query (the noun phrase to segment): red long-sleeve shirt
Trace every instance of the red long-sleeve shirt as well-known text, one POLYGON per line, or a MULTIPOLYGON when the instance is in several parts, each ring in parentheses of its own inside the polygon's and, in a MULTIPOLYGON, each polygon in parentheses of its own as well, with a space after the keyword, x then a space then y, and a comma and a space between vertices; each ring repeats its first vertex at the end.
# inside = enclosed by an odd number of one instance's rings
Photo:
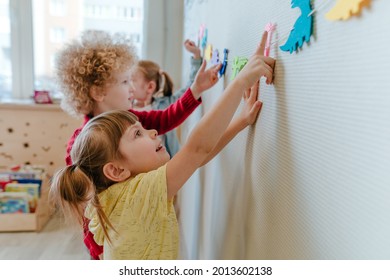
MULTIPOLYGON (((197 100, 193 97, 191 90, 188 88, 181 98, 164 110, 141 111, 129 110, 131 112, 135 114, 145 129, 156 129, 160 135, 175 128, 181 124, 197 107, 201 103, 201 99, 197 100)), ((84 219, 83 227, 84 235, 84 243, 88 249, 92 258, 97 260, 99 259, 99 255, 103 253, 103 246, 99 246, 94 240, 93 235, 88 228, 89 220, 84 219)), ((67 145, 66 156, 65 160, 67 165, 72 165, 72 160, 70 156, 70 152, 75 140, 81 131, 82 129, 91 118, 91 116, 85 116, 83 124, 81 127, 75 130, 67 145)))

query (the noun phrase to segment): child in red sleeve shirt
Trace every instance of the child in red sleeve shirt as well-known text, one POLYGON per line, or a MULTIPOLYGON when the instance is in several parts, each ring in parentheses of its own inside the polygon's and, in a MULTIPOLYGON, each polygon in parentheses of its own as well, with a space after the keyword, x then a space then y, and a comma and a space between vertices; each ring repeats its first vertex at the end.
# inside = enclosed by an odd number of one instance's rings
MULTIPOLYGON (((84 124, 76 130, 67 144, 66 165, 72 165, 70 154, 74 141, 86 123, 92 118, 104 112, 117 109, 128 110, 136 115, 143 126, 148 129, 156 129, 159 134, 163 134, 177 127, 190 115, 201 102, 200 98, 202 92, 212 87, 219 80, 214 78, 219 71, 220 65, 214 66, 207 70, 199 71, 192 86, 196 94, 194 94, 189 87, 183 96, 165 110, 143 111, 130 110, 133 99, 133 86, 130 79, 132 68, 136 64, 137 58, 134 47, 129 40, 121 35, 111 35, 102 31, 85 31, 79 40, 74 40, 68 44, 58 53, 56 67, 56 74, 64 96, 61 104, 63 109, 72 115, 84 115, 84 124)), ((84 241, 93 259, 99 259, 99 255, 103 252, 102 247, 97 245, 87 227, 88 221, 84 220, 84 241)))

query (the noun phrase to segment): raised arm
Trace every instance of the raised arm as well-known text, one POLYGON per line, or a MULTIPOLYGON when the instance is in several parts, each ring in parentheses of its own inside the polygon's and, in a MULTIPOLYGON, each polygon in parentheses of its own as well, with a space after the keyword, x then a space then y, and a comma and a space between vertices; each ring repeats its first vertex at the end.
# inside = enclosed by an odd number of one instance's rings
POLYGON ((190 87, 194 81, 197 73, 201 65, 203 60, 201 56, 201 52, 200 50, 192 40, 186 39, 184 43, 184 46, 186 50, 192 54, 191 58, 190 59, 190 71, 189 78, 185 86, 174 92, 175 93, 171 96, 171 100, 175 100, 173 99, 178 98, 186 91, 186 89, 190 87))
POLYGON ((259 90, 259 79, 250 89, 246 90, 243 96, 244 101, 244 105, 239 116, 231 121, 229 125, 220 139, 212 151, 207 155, 206 159, 202 162, 202 166, 206 164, 216 156, 236 135, 248 126, 254 124, 261 109, 263 103, 257 99, 259 90))
MULTIPOLYGON (((168 162, 167 167, 168 198, 172 198, 198 167, 205 162, 222 136, 231 120, 239 104, 243 92, 247 89, 251 87, 260 76, 265 76, 267 80, 267 84, 271 83, 273 78, 273 71, 274 59, 263 56, 265 42, 268 34, 264 32, 261 42, 254 54, 243 69, 226 89, 225 92, 214 107, 202 118, 189 137, 187 142, 175 156, 168 162)), ((193 92, 198 89, 192 88, 193 92)))
POLYGON ((197 73, 202 63, 201 51, 200 50, 194 42, 188 39, 184 41, 184 45, 185 49, 193 55, 190 59, 190 66, 191 64, 189 79, 187 83, 186 87, 190 87, 191 85, 194 81, 197 73))
POLYGON ((128 110, 137 115, 144 128, 149 129, 156 129, 159 134, 163 134, 173 129, 182 124, 185 119, 201 104, 201 99, 196 99, 192 93, 191 89, 188 89, 183 96, 174 103, 164 110, 140 111, 132 110, 128 110))

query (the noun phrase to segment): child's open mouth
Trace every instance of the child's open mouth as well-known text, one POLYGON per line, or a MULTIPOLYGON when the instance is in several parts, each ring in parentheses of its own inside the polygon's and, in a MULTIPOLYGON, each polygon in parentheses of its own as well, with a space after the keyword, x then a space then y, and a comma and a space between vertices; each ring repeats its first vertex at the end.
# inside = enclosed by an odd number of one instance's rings
POLYGON ((162 145, 161 145, 157 147, 156 152, 160 151, 163 147, 162 145))

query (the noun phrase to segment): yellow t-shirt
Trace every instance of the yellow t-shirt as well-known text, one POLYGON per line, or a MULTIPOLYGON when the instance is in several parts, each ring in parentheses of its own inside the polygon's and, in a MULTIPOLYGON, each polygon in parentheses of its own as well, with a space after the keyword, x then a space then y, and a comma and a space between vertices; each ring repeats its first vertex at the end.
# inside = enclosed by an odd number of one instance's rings
POLYGON ((173 205, 173 200, 167 201, 166 164, 158 169, 147 173, 140 174, 124 182, 118 183, 113 185, 103 192, 99 194, 99 199, 105 213, 117 232, 108 227, 108 232, 111 239, 111 244, 105 236, 95 210, 90 204, 86 209, 85 216, 90 219, 89 228, 94 235, 96 243, 103 246, 103 259, 177 259, 179 239, 177 220, 173 205))

